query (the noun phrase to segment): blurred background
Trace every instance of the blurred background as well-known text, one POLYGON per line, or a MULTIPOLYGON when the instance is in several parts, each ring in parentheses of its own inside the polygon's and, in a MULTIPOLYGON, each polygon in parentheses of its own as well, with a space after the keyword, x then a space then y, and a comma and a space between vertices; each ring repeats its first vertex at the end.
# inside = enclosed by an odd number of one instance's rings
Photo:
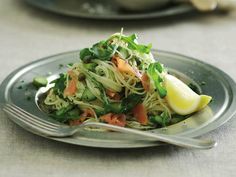
MULTIPOLYGON (((5 48, 0 54, 1 60, 9 56, 14 57, 15 62, 20 64, 52 54, 65 51, 83 48, 90 45, 99 40, 104 39, 115 32, 119 32, 122 26, 125 34, 136 33, 140 36, 140 43, 153 43, 153 48, 179 52, 201 58, 206 58, 205 54, 207 49, 212 57, 221 62, 219 52, 225 53, 226 45, 228 54, 234 50, 230 44, 234 36, 230 36, 235 28, 235 10, 221 9, 217 8, 214 4, 207 10, 203 11, 199 10, 189 1, 179 1, 161 0, 156 4, 151 0, 146 1, 152 5, 133 5, 139 4, 139 0, 127 0, 124 2, 131 2, 125 5, 123 0, 110 1, 106 0, 69 0, 65 1, 61 0, 2 0, 0 3, 0 13, 1 19, 0 24, 1 46, 5 48), (204 47, 203 46, 207 41, 208 45, 204 47)), ((5 64, 12 65, 8 67, 14 67, 10 61, 5 64)))
MULTIPOLYGON (((151 2, 151 7, 147 6, 143 9, 138 5, 133 7, 125 6, 122 0, 111 1, 103 0, 69 0, 65 1, 61 0, 2 0, 0 3, 0 11, 1 19, 0 24, 1 40, 1 44, 7 51, 2 52, 1 55, 9 55, 5 52, 14 52, 19 59, 31 60, 55 53, 82 48, 94 43, 94 42, 105 38, 113 33, 120 31, 121 27, 124 27, 124 33, 138 33, 140 42, 145 43, 152 43, 154 48, 169 50, 192 55, 200 58, 204 58, 205 50, 210 50, 198 45, 208 42, 208 47, 211 48, 217 45, 215 50, 211 53, 212 57, 217 58, 217 53, 222 51, 231 40, 231 36, 227 37, 223 34, 230 34, 234 29, 235 10, 230 11, 215 9, 215 5, 212 10, 204 11, 199 11, 191 2, 178 2, 166 0, 160 0, 156 7, 154 2, 151 2)), ((140 0, 125 0, 133 5, 140 0)))

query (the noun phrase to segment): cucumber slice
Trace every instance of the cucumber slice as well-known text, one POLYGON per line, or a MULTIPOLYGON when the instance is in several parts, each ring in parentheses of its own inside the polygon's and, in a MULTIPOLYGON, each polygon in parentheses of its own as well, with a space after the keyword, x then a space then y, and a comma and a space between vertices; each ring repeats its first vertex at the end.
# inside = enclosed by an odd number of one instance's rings
POLYGON ((43 87, 47 85, 48 82, 46 77, 42 76, 37 76, 35 77, 34 77, 33 81, 33 85, 39 88, 39 87, 43 87))
POLYGON ((92 101, 96 99, 96 96, 92 94, 90 90, 87 88, 85 88, 85 89, 82 96, 82 100, 85 101, 92 101))

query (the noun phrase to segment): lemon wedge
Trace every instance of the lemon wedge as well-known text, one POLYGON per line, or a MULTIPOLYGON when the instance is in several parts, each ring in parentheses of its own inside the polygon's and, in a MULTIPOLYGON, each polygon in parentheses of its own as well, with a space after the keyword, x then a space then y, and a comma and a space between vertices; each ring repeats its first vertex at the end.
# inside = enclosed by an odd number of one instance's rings
POLYGON ((208 104, 212 99, 212 97, 207 95, 200 95, 200 101, 197 111, 198 111, 202 109, 208 105, 208 104))
POLYGON ((197 94, 193 91, 183 82, 177 78, 171 75, 167 74, 164 78, 164 87, 166 88, 167 92, 167 96, 165 97, 171 109, 177 113, 181 115, 185 115, 190 114, 204 108, 210 101, 212 97, 205 95, 199 95, 197 94))

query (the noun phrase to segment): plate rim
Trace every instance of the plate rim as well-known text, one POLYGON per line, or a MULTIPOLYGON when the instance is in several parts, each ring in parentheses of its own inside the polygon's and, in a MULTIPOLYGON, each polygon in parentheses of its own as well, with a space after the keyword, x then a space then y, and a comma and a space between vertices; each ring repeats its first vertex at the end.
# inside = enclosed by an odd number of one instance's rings
MULTIPOLYGON (((184 55, 178 53, 161 50, 157 50, 153 49, 152 51, 164 55, 178 56, 185 60, 192 60, 205 65, 218 72, 222 73, 222 77, 226 79, 228 84, 229 84, 233 96, 231 100, 229 108, 227 110, 227 114, 231 114, 229 116, 225 118, 226 115, 225 115, 209 124, 200 131, 192 133, 193 134, 189 133, 188 134, 183 136, 192 137, 196 137, 207 133, 219 127, 235 116, 236 112, 236 110, 232 108, 234 107, 233 106, 236 102, 236 84, 234 80, 226 73, 215 66, 195 58, 184 55)), ((5 92, 9 83, 10 80, 11 82, 11 78, 21 71, 29 66, 33 66, 38 63, 44 62, 48 62, 51 60, 55 60, 52 58, 57 57, 63 55, 79 52, 79 50, 72 50, 74 51, 69 51, 56 54, 45 57, 42 58, 26 64, 13 71, 4 79, 0 85, 0 105, 2 106, 8 100, 5 100, 6 93, 5 92)), ((161 144, 156 143, 144 144, 138 145, 138 146, 134 144, 133 146, 127 145, 129 146, 111 146, 107 145, 103 146, 89 145, 85 143, 86 144, 79 144, 75 142, 69 142, 65 139, 61 139, 48 137, 43 135, 39 133, 34 130, 32 131, 28 129, 16 122, 15 121, 13 117, 12 119, 9 115, 8 118, 9 118, 24 129, 40 136, 59 141, 66 143, 74 144, 84 146, 94 147, 107 148, 138 148, 156 146, 161 144)))

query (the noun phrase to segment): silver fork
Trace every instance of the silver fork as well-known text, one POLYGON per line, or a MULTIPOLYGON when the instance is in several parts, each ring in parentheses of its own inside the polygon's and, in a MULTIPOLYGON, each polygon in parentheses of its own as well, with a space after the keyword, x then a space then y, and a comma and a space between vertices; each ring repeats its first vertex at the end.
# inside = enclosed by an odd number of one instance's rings
POLYGON ((3 107, 3 111, 12 116, 17 120, 32 128, 40 133, 44 134, 45 136, 52 137, 66 137, 74 135, 79 129, 87 127, 91 127, 102 128, 106 129, 120 132, 125 133, 137 135, 140 137, 145 138, 150 141, 159 141, 178 146, 190 148, 209 149, 214 147, 218 144, 213 140, 205 140, 186 137, 180 136, 168 135, 160 134, 144 131, 137 130, 129 128, 120 127, 103 123, 95 122, 86 122, 78 126, 72 126, 62 125, 56 124, 40 118, 30 113, 15 105, 11 104, 5 104, 3 107))

